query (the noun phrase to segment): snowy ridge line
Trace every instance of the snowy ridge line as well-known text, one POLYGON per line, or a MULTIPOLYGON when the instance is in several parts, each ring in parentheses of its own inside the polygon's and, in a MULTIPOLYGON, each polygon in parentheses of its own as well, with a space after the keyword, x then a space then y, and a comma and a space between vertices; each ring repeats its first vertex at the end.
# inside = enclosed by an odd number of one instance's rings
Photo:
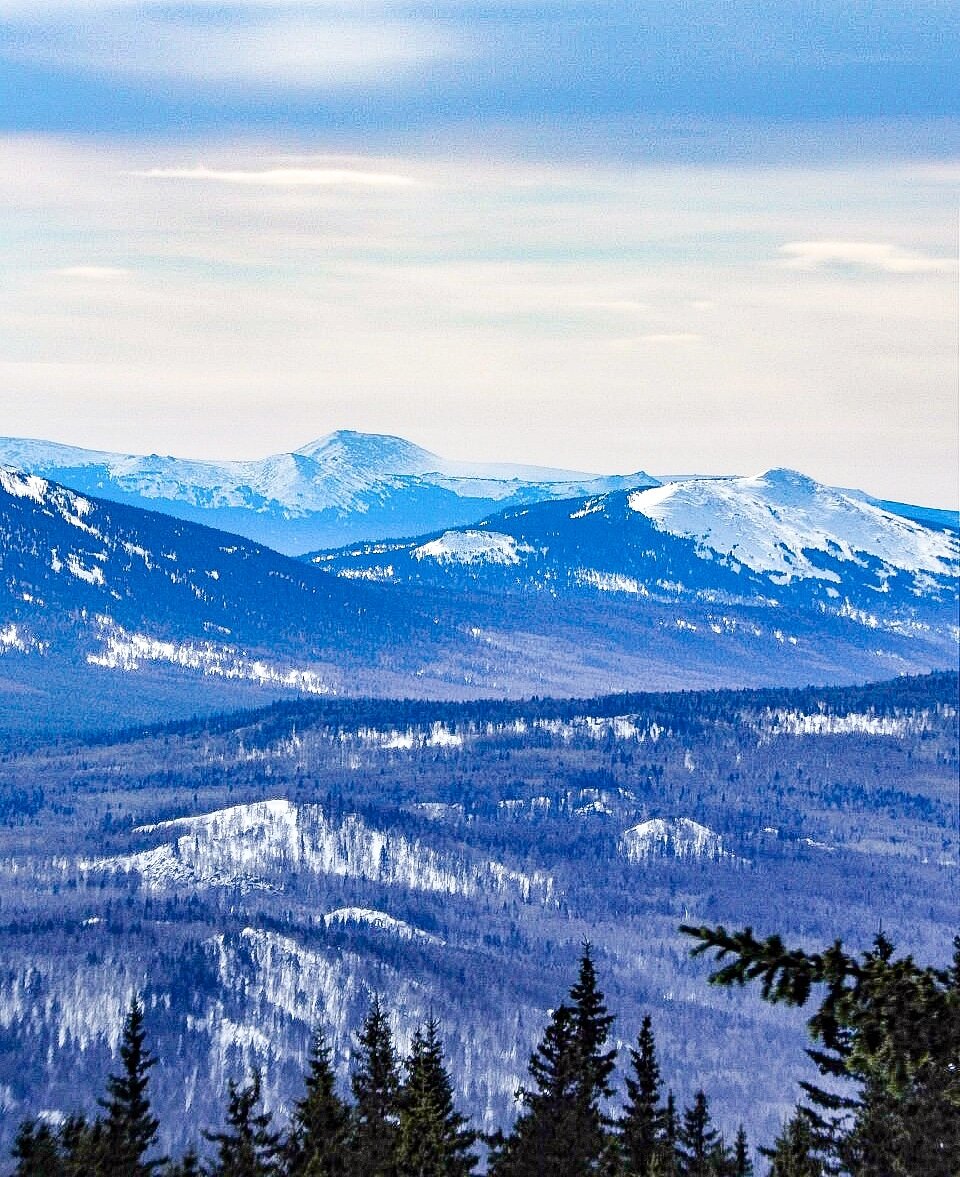
POLYGON ((237 887, 244 891, 260 889, 283 890, 287 872, 358 878, 416 890, 476 897, 487 893, 514 894, 525 902, 548 904, 554 901, 555 884, 551 876, 541 872, 526 874, 494 861, 476 862, 450 853, 442 853, 401 835, 388 835, 371 827, 356 815, 348 815, 337 826, 327 820, 319 805, 298 806, 278 798, 140 827, 133 832, 143 835, 184 830, 180 837, 143 851, 78 862, 81 872, 139 873, 147 886, 160 890, 174 886, 237 887))
POLYGON ((444 939, 379 910, 359 907, 345 907, 330 912, 322 917, 325 926, 355 924, 368 925, 377 930, 388 932, 408 940, 418 940, 442 947, 446 943, 444 939))
POLYGON ((929 711, 900 716, 850 712, 842 715, 825 712, 804 713, 800 711, 768 710, 754 724, 755 729, 772 739, 780 735, 816 735, 859 734, 877 737, 892 737, 901 738, 909 734, 916 735, 932 729, 932 717, 929 711))
POLYGON ((410 556, 419 561, 431 558, 441 564, 497 564, 505 566, 520 564, 520 556, 532 553, 534 549, 528 545, 518 541, 514 536, 493 531, 465 530, 447 530, 438 538, 411 550, 410 556))

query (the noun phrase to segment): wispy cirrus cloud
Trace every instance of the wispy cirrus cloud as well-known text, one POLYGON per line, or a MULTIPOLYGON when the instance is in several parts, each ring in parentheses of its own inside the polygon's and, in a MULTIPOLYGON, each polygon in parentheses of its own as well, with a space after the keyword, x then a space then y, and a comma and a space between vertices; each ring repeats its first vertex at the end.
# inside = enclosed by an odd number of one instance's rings
POLYGON ((829 270, 908 275, 916 275, 948 272, 956 268, 956 261, 950 258, 924 255, 887 242, 822 240, 791 242, 779 247, 783 263, 787 268, 806 271, 829 270))
POLYGON ((304 188, 342 187, 357 187, 382 189, 415 187, 420 181, 401 174, 332 167, 278 167, 262 169, 221 169, 199 166, 195 167, 159 167, 137 171, 132 174, 145 178, 209 182, 257 187, 304 188))

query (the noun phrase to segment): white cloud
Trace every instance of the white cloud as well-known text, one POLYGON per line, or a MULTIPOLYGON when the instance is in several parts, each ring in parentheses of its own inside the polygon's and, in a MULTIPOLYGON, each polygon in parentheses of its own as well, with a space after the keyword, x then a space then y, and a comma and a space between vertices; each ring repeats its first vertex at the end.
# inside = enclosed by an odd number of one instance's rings
POLYGON ((145 178, 176 179, 254 186, 277 187, 331 187, 354 186, 376 188, 398 188, 414 186, 419 182, 410 177, 393 173, 373 172, 339 168, 316 168, 282 167, 259 170, 218 169, 200 166, 189 168, 153 168, 131 173, 145 178))
POLYGON ((95 265, 73 265, 54 270, 55 274, 63 277, 97 281, 104 280, 111 280, 127 276, 130 271, 126 268, 122 267, 95 265))
POLYGON ((3 55, 16 59, 109 76, 156 80, 208 90, 242 86, 256 90, 338 88, 378 88, 402 78, 415 78, 430 62, 460 61, 474 51, 464 36, 434 21, 383 8, 375 19, 360 5, 249 5, 241 18, 212 5, 195 6, 198 12, 208 9, 210 15, 184 20, 184 10, 158 5, 103 6, 94 4, 79 7, 7 6, 6 14, 11 23, 4 36, 3 55))
POLYGON ((901 248, 891 243, 862 241, 823 240, 790 242, 780 247, 784 265, 792 269, 812 271, 827 269, 854 270, 909 275, 948 272, 956 267, 956 262, 950 258, 934 257, 901 248))

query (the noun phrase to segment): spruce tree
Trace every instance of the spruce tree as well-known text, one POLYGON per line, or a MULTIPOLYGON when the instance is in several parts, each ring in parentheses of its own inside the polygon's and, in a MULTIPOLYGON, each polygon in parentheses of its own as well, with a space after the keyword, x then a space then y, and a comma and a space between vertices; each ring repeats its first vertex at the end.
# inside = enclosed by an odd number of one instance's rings
POLYGON ((664 1110, 660 1104, 661 1080, 650 1016, 645 1014, 637 1041, 637 1047, 630 1050, 632 1072, 625 1080, 627 1099, 619 1125, 620 1147, 625 1177, 649 1177, 659 1148, 664 1125, 664 1110))
POLYGON ((754 1167, 749 1152, 746 1133, 742 1123, 738 1129, 734 1147, 733 1170, 733 1177, 753 1177, 754 1167))
POLYGON ((489 1170, 494 1177, 580 1177, 589 1171, 582 1165, 578 1110, 579 1076, 575 1014, 570 1006, 563 1004, 554 1011, 541 1041, 531 1056, 528 1069, 534 1085, 520 1090, 521 1110, 510 1135, 495 1142, 489 1170))
POLYGON ((217 1145, 217 1158, 209 1177, 273 1177, 280 1172, 277 1162, 280 1138, 271 1128, 271 1113, 257 1108, 261 1100, 261 1076, 259 1071, 254 1071, 250 1083, 238 1086, 232 1079, 228 1085, 227 1132, 204 1132, 204 1138, 217 1145))
POLYGON ((824 1172, 823 1165, 816 1155, 816 1140, 808 1114, 798 1109, 778 1137, 772 1149, 762 1149, 771 1160, 770 1177, 821 1177, 824 1172))
POLYGON ((955 1177, 960 1171, 960 989, 960 937, 956 938, 953 967, 946 969, 918 966, 910 956, 894 958, 892 944, 880 933, 871 950, 856 956, 846 953, 840 940, 817 954, 788 948, 777 934, 760 941, 749 927, 734 933, 720 927, 681 928, 699 941, 693 954, 715 951, 718 959, 733 958, 711 974, 711 982, 728 986, 760 979, 763 999, 802 1007, 816 985, 826 992, 807 1025, 815 1046, 807 1052, 830 1082, 828 1087, 801 1083, 809 1102, 805 1111, 813 1131, 814 1148, 832 1168, 866 1177, 888 1177, 892 1173, 922 1173, 924 1177, 955 1177), (837 1081, 848 1080, 846 1091, 837 1081))
POLYGON ((146 1155, 156 1142, 160 1122, 152 1115, 147 1091, 150 1071, 156 1061, 145 1048, 144 1011, 139 999, 134 996, 124 1023, 120 1047, 121 1069, 119 1074, 109 1076, 107 1082, 107 1098, 100 1101, 105 1111, 103 1126, 108 1148, 111 1177, 149 1177, 166 1163, 165 1159, 146 1160, 146 1155))
POLYGON ((475 1171, 477 1159, 471 1150, 477 1139, 476 1133, 468 1129, 468 1120, 454 1108, 452 1084, 445 1066, 438 1021, 431 1018, 414 1036, 411 1053, 406 1065, 406 1078, 401 1090, 397 1158, 397 1177, 467 1177, 475 1171))
POLYGON ((717 1148, 721 1145, 719 1132, 713 1127, 707 1096, 702 1089, 696 1092, 693 1104, 684 1110, 678 1134, 678 1167, 681 1177, 711 1177, 716 1171, 718 1156, 717 1148))
POLYGON ((663 1119, 652 1171, 655 1177, 676 1177, 679 1173, 678 1142, 679 1125, 675 1098, 671 1089, 668 1094, 663 1114, 663 1119))
POLYGON ((312 1043, 303 1097, 294 1104, 289 1131, 284 1142, 283 1155, 285 1177, 343 1177, 347 1172, 347 1151, 350 1121, 348 1109, 337 1093, 330 1049, 322 1031, 317 1030, 312 1043))
POLYGON ((12 1150, 12 1156, 17 1162, 13 1177, 61 1177, 65 1172, 65 1166, 56 1136, 47 1124, 39 1120, 26 1120, 19 1126, 12 1150))
POLYGON ((396 1177, 395 1161, 397 1140, 399 1081, 397 1061, 388 1020, 378 998, 374 996, 357 1040, 358 1064, 351 1077, 354 1104, 350 1146, 350 1170, 354 1177, 396 1177))

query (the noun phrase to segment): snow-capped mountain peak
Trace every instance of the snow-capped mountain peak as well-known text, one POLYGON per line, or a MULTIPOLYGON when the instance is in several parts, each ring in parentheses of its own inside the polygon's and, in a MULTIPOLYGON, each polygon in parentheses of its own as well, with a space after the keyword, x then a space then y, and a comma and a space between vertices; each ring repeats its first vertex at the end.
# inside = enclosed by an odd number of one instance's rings
POLYGON ((937 532, 846 492, 829 487, 793 470, 777 468, 755 476, 718 479, 691 479, 635 492, 629 496, 629 508, 650 518, 663 531, 696 540, 700 545, 755 571, 774 574, 785 582, 798 578, 841 579, 832 565, 845 562, 877 561, 893 570, 949 577, 960 571, 960 549, 955 535, 937 532))

